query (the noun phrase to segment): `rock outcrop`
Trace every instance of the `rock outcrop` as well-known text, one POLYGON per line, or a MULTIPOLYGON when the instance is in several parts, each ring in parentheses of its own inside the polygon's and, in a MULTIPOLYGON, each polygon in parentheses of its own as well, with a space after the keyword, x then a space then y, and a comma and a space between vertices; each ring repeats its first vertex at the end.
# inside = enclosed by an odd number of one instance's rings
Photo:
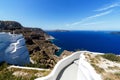
POLYGON ((72 52, 65 50, 61 53, 60 58, 62 59, 72 54, 72 52))
POLYGON ((52 43, 51 42, 49 39, 53 39, 53 37, 52 37, 42 30, 43 29, 37 28, 31 28, 22 26, 20 23, 13 21, 0 21, 0 32, 9 32, 17 34, 23 34, 24 38, 25 38, 27 47, 31 58, 35 63, 35 64, 39 65, 38 64, 42 66, 40 67, 50 68, 54 67, 54 66, 59 59, 55 54, 58 50, 58 47, 52 43))

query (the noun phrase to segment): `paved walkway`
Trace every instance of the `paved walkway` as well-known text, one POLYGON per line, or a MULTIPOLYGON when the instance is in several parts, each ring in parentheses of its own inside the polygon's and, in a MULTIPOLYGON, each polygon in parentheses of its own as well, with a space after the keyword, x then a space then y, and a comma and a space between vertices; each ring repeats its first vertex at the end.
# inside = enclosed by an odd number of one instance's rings
POLYGON ((77 64, 73 63, 69 65, 61 71, 59 75, 56 80, 77 80, 78 66, 77 64))

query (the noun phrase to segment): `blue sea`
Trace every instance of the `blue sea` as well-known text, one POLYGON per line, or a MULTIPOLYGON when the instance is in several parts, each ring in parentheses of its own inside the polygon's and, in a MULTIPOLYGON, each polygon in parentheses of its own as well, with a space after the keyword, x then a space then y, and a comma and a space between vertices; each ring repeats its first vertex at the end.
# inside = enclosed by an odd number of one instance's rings
POLYGON ((120 54, 120 34, 113 34, 109 31, 76 31, 60 32, 50 32, 48 31, 47 33, 53 36, 54 38, 55 36, 55 40, 53 40, 53 43, 60 47, 61 49, 59 53, 56 54, 59 55, 61 51, 62 52, 64 50, 74 51, 79 50, 86 50, 95 52, 108 53, 120 54))

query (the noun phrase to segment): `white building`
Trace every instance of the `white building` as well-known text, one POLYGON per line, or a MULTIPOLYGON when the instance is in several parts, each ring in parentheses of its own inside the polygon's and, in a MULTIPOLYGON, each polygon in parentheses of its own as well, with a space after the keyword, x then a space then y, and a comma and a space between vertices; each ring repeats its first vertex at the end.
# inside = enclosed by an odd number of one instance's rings
POLYGON ((25 44, 25 40, 23 36, 24 35, 18 34, 20 35, 16 34, 6 33, 2 32, 1 34, 0 32, 0 62, 3 62, 4 61, 10 64, 13 64, 22 65, 26 64, 30 62, 29 57, 29 53, 25 44))

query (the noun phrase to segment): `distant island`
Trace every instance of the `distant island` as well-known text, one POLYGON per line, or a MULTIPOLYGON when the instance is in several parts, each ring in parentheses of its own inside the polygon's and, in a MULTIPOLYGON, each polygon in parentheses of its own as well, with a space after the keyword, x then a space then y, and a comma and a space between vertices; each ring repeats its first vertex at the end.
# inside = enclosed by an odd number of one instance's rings
POLYGON ((120 35, 120 31, 115 31, 111 32, 111 34, 116 34, 120 35))
POLYGON ((55 30, 47 30, 45 31, 52 32, 69 32, 71 30, 67 30, 57 29, 55 30))

